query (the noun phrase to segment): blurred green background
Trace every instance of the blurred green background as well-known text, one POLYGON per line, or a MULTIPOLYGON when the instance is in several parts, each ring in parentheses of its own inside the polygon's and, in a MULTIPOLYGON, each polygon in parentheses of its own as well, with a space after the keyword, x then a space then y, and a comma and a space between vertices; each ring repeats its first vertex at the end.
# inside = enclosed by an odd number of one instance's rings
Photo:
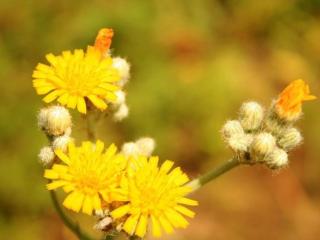
MULTIPOLYGON (((226 119, 235 118, 241 102, 254 99, 266 105, 292 80, 303 78, 309 83, 315 95, 320 96, 320 0, 314 0, 191 0, 187 1, 169 0, 110 0, 76 1, 50 0, 1 0, 0 5, 0 83, 1 91, 0 124, 0 239, 18 240, 23 239, 75 239, 64 227, 54 211, 42 175, 43 171, 37 159, 38 150, 48 142, 37 128, 36 113, 43 103, 32 87, 31 76, 33 69, 38 62, 45 62, 44 55, 50 52, 58 54, 63 50, 85 47, 93 42, 97 31, 103 27, 112 27, 116 31, 112 46, 114 55, 125 56, 132 65, 132 77, 127 87, 130 116, 121 123, 103 122, 98 136, 110 144, 112 140, 119 144, 144 136, 153 136, 157 143, 156 153, 163 159, 173 159, 194 177, 230 157, 231 153, 224 145, 218 132, 226 119)), ((200 201, 200 206, 196 208, 197 215, 188 228, 164 239, 229 240, 279 239, 283 240, 306 239, 319 239, 320 233, 320 120, 319 101, 313 101, 304 105, 305 117, 299 124, 305 138, 304 144, 292 153, 290 167, 276 174, 260 166, 238 168, 197 192, 193 197, 200 201)), ((78 121, 74 128, 76 136, 80 138, 84 127, 78 121)), ((86 227, 91 230, 91 222, 86 227)))

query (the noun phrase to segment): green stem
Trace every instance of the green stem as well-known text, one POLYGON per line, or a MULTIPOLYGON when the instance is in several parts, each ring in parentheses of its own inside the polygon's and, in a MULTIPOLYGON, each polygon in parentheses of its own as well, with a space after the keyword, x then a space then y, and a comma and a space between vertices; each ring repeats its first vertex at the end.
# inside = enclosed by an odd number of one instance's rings
POLYGON ((78 224, 74 222, 65 214, 60 205, 55 192, 54 191, 50 191, 50 193, 51 199, 55 208, 55 209, 65 225, 80 239, 78 240, 92 240, 94 239, 90 237, 82 231, 78 224))
POLYGON ((207 183, 218 177, 228 171, 232 169, 240 164, 239 160, 235 158, 233 158, 225 162, 196 179, 193 180, 187 185, 192 187, 194 191, 196 190, 207 183))
POLYGON ((116 238, 118 236, 119 232, 115 230, 113 230, 107 234, 104 239, 105 240, 112 240, 116 238))

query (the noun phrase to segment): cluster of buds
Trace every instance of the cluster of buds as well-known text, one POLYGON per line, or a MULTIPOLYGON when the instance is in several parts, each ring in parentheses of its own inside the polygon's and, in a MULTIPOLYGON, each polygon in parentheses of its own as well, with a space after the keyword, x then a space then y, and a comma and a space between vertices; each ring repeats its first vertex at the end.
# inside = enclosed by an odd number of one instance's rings
MULTIPOLYGON (((116 121, 121 121, 128 116, 129 112, 129 109, 127 104, 126 103, 126 94, 123 90, 119 90, 115 92, 116 97, 117 95, 117 99, 113 104, 113 110, 114 108, 113 119, 116 121)), ((123 58, 119 57, 114 57, 113 60, 113 67, 118 70, 119 76, 120 74, 120 79, 117 83, 117 85, 121 88, 123 88, 129 80, 130 76, 130 66, 128 62, 123 58)))
POLYGON ((49 145, 44 147, 40 150, 39 157, 40 162, 45 166, 49 166, 53 163, 55 156, 54 150, 59 149, 65 152, 67 149, 68 143, 74 139, 71 137, 72 127, 72 120, 71 116, 69 112, 65 107, 57 105, 52 106, 46 107, 41 109, 38 115, 38 125, 40 129, 44 131, 50 143, 49 145))
POLYGON ((245 103, 241 106, 238 120, 227 121, 222 130, 223 137, 229 147, 234 151, 235 155, 240 162, 250 164, 261 163, 272 169, 279 169, 288 165, 288 152, 298 146, 302 142, 303 138, 298 129, 293 126, 296 121, 302 116, 301 106, 303 101, 315 99, 315 97, 310 94, 308 86, 301 80, 296 80, 288 86, 272 104, 266 112, 261 105, 255 102, 249 102, 245 103))
POLYGON ((121 151, 124 155, 129 157, 131 156, 135 157, 140 156, 144 156, 148 157, 152 155, 152 153, 154 150, 155 146, 155 142, 153 138, 148 137, 144 137, 139 139, 134 142, 128 142, 123 144, 121 151))

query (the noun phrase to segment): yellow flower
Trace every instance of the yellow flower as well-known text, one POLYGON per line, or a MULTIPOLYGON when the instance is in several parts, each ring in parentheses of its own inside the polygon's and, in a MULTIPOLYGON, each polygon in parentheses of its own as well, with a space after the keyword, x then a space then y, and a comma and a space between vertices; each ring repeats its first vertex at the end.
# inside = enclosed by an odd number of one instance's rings
POLYGON ((291 120, 295 119, 300 116, 302 109, 302 102, 305 101, 312 100, 316 99, 316 97, 310 94, 309 86, 303 81, 303 80, 299 79, 294 81, 285 88, 281 93, 276 103, 276 110, 279 117, 284 119, 291 120))
POLYGON ((63 153, 60 149, 55 151, 56 155, 62 160, 61 164, 54 164, 51 169, 45 170, 44 177, 53 181, 46 185, 48 190, 52 190, 61 187, 68 194, 63 203, 65 207, 74 211, 78 212, 81 210, 85 213, 91 215, 94 210, 102 210, 102 202, 110 203, 113 201, 126 201, 125 194, 119 187, 122 175, 127 163, 123 155, 117 154, 115 145, 111 145, 104 153, 104 143, 98 140, 95 144, 87 141, 82 143, 81 147, 77 147, 71 142, 68 147, 68 154, 63 153))
POLYGON ((86 53, 81 49, 76 49, 73 53, 70 51, 64 51, 61 55, 57 56, 50 53, 45 56, 49 64, 45 64, 39 63, 33 73, 33 85, 38 95, 46 95, 42 100, 49 103, 57 99, 59 103, 73 109, 77 107, 78 111, 82 113, 86 113, 88 100, 99 109, 103 110, 107 108, 107 101, 113 101, 117 99, 114 93, 118 88, 115 84, 119 79, 119 73, 112 65, 112 59, 109 54, 105 54, 111 43, 111 35, 112 30, 109 29, 108 34, 101 36, 101 33, 98 34, 96 41, 95 46, 88 46, 86 53))
POLYGON ((132 159, 127 171, 127 187, 129 202, 112 211, 111 215, 114 219, 125 218, 123 228, 128 234, 143 237, 146 233, 148 226, 151 221, 152 229, 152 234, 157 237, 161 236, 162 229, 167 233, 172 233, 174 228, 187 228, 188 222, 183 215, 190 217, 194 216, 195 213, 182 205, 189 205, 193 206, 197 205, 197 201, 184 197, 191 192, 191 188, 184 185, 189 181, 186 174, 178 167, 170 171, 173 165, 172 161, 166 161, 158 168, 158 157, 151 157, 149 160, 145 157, 140 156, 138 159, 132 159))

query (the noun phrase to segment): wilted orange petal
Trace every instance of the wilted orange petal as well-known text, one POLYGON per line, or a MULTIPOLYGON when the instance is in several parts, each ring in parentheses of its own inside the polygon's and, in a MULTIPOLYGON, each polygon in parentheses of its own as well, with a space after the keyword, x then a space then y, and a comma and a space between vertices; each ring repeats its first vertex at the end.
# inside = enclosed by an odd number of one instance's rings
POLYGON ((279 115, 283 118, 291 118, 292 116, 299 115, 301 112, 301 108, 303 100, 304 101, 312 100, 316 99, 316 97, 312 95, 310 95, 310 91, 309 87, 302 79, 298 79, 289 84, 281 93, 276 103, 276 108, 279 115))
POLYGON ((99 31, 95 41, 95 43, 94 47, 101 52, 104 53, 108 50, 109 50, 111 43, 113 35, 114 34, 113 29, 109 28, 104 28, 99 31))

